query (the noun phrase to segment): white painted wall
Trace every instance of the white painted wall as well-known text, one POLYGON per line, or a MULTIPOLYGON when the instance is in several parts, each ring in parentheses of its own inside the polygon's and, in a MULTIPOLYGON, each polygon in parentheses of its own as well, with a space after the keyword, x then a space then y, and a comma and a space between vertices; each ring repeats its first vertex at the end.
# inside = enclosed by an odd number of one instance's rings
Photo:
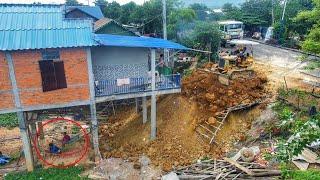
POLYGON ((123 78, 134 78, 147 77, 148 69, 148 55, 151 51, 147 48, 137 48, 115 47, 94 47, 91 49, 92 55, 93 69, 95 77, 95 80, 111 80, 123 78))
POLYGON ((93 65, 114 65, 127 64, 131 64, 148 63, 148 59, 149 49, 145 48, 136 48, 116 47, 94 47, 96 48, 92 48, 92 55, 93 65))

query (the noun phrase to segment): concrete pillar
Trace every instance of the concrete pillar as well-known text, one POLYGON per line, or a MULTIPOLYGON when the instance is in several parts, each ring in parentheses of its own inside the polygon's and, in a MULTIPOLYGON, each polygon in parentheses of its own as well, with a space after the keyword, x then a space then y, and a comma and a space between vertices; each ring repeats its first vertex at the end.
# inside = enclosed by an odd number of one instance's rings
POLYGON ((95 161, 99 161, 102 158, 99 150, 98 128, 98 124, 96 112, 96 107, 95 103, 93 103, 91 104, 90 105, 91 118, 92 128, 92 142, 95 154, 95 161))
POLYGON ((24 154, 26 162, 26 166, 28 171, 33 171, 34 169, 34 164, 32 150, 30 142, 30 137, 28 132, 24 113, 21 111, 17 112, 17 113, 19 124, 20 133, 22 141, 24 154))
POLYGON ((95 160, 98 161, 101 159, 101 155, 99 149, 98 122, 96 112, 95 96, 94 77, 93 70, 91 53, 91 49, 89 48, 86 49, 87 56, 87 60, 88 72, 89 80, 90 98, 90 111, 91 115, 92 133, 92 141, 95 154, 95 160))
POLYGON ((17 115, 19 123, 20 133, 23 145, 23 149, 26 161, 27 170, 29 171, 33 171, 34 169, 33 157, 32 152, 28 130, 27 132, 26 118, 22 109, 20 98, 20 96, 18 86, 16 81, 14 63, 11 55, 10 52, 6 52, 5 54, 7 62, 8 62, 9 74, 10 79, 14 98, 15 106, 17 110, 17 115))
POLYGON ((143 123, 144 125, 147 121, 147 117, 148 119, 147 114, 147 97, 145 96, 143 97, 142 98, 142 102, 143 116, 143 123))
POLYGON ((152 82, 152 87, 151 104, 151 140, 154 140, 156 137, 156 125, 157 127, 156 120, 156 94, 155 89, 156 91, 156 85, 155 68, 155 49, 151 49, 151 64, 152 82))
POLYGON ((139 112, 139 98, 135 98, 135 103, 136 107, 135 107, 137 115, 139 112))

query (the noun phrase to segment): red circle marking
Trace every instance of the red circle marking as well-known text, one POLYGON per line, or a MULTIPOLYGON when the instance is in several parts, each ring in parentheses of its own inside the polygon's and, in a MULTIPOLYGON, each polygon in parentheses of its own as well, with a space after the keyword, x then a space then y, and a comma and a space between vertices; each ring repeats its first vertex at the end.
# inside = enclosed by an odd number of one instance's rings
POLYGON ((41 154, 38 145, 38 138, 40 135, 39 130, 38 128, 37 133, 34 139, 33 138, 33 142, 38 158, 45 164, 53 167, 60 168, 67 168, 75 165, 81 161, 88 152, 89 146, 89 137, 87 132, 86 129, 81 126, 81 124, 76 121, 70 119, 62 118, 55 118, 47 121, 42 125, 43 127, 51 123, 54 123, 60 121, 70 122, 70 123, 74 124, 80 128, 84 135, 85 142, 85 146, 83 152, 81 151, 76 150, 76 151, 67 152, 59 154, 58 155, 62 157, 70 156, 77 153, 82 152, 81 156, 73 162, 69 164, 65 165, 56 165, 45 160, 43 156, 41 154))

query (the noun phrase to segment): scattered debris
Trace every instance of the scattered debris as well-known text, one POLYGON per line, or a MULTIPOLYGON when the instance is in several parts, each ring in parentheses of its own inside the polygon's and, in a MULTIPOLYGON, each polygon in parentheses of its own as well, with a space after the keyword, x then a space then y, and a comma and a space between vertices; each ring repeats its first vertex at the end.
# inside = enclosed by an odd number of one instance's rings
POLYGON ((320 161, 318 155, 309 149, 308 148, 304 148, 304 149, 300 155, 293 157, 292 162, 301 170, 307 170, 309 166, 309 164, 320 164, 320 161))
POLYGON ((158 169, 152 166, 148 165, 147 166, 143 165, 143 163, 140 164, 140 169, 134 168, 135 164, 124 160, 119 158, 108 158, 110 159, 105 159, 100 161, 100 163, 96 166, 92 172, 90 172, 88 178, 93 179, 108 179, 112 180, 119 179, 129 179, 133 180, 148 179, 156 179, 160 177, 161 173, 160 169, 158 169))
POLYGON ((173 172, 170 173, 162 177, 161 180, 179 180, 179 178, 177 174, 173 172))
POLYGON ((180 179, 245 179, 248 177, 263 177, 280 176, 281 172, 277 170, 272 170, 266 169, 262 167, 256 163, 238 162, 228 158, 224 158, 224 160, 209 160, 201 161, 186 167, 178 169, 175 172, 180 179))

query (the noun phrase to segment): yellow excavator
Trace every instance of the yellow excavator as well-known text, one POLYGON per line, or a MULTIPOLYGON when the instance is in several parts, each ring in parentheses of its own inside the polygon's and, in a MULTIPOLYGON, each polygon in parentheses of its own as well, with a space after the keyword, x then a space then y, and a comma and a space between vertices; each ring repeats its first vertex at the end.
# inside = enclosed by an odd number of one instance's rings
POLYGON ((231 50, 225 50, 219 53, 219 60, 217 70, 219 73, 219 78, 220 82, 226 85, 230 84, 229 83, 229 80, 240 78, 249 78, 253 76, 254 74, 254 70, 253 72, 252 66, 254 62, 253 51, 253 45, 259 44, 258 43, 250 41, 244 40, 232 40, 230 43, 235 45, 235 49, 231 50))

